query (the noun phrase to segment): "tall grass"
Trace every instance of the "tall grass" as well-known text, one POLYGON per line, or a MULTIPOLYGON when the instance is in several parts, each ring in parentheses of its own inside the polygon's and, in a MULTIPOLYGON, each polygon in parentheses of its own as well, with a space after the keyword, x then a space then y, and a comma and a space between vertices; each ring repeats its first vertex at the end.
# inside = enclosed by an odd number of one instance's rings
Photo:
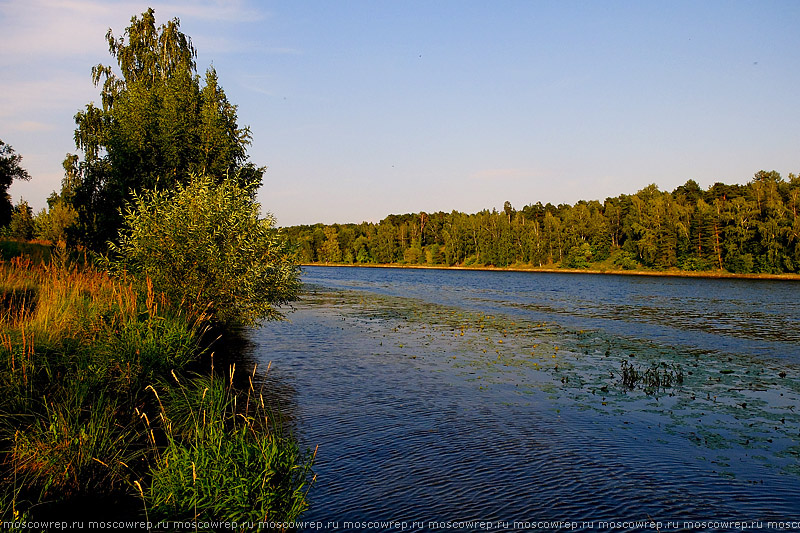
POLYGON ((188 314, 167 305, 148 283, 139 288, 93 269, 70 266, 64 251, 56 249, 49 265, 18 257, 0 265, 0 518, 45 517, 54 503, 101 494, 143 494, 142 486, 148 487, 148 496, 142 502, 165 518, 202 515, 211 518, 230 507, 229 517, 245 512, 246 506, 197 490, 197 478, 176 477, 180 461, 164 462, 187 452, 190 463, 219 471, 213 479, 236 479, 235 486, 272 487, 278 471, 281 483, 263 493, 250 488, 246 501, 261 512, 295 517, 305 507, 303 490, 311 463, 272 427, 236 410, 238 393, 229 387, 219 387, 219 378, 195 377, 180 383, 165 378, 198 359, 206 320, 202 314, 188 314), (207 388, 219 404, 186 401, 207 388), (185 412, 194 421, 204 420, 202 428, 184 423, 177 412, 185 412), (161 391, 163 403, 152 399, 156 387, 161 391), (141 420, 153 420, 159 427, 149 427, 141 420))
POLYGON ((237 393, 232 389, 233 377, 227 383, 218 376, 197 376, 191 380, 162 388, 161 398, 153 387, 159 406, 158 424, 167 443, 162 449, 154 444, 151 483, 142 496, 152 517, 160 519, 172 517, 182 520, 223 520, 254 523, 267 521, 292 522, 306 509, 310 469, 313 458, 302 453, 296 443, 282 434, 280 427, 269 415, 261 395, 256 395, 252 387, 245 393, 237 393))

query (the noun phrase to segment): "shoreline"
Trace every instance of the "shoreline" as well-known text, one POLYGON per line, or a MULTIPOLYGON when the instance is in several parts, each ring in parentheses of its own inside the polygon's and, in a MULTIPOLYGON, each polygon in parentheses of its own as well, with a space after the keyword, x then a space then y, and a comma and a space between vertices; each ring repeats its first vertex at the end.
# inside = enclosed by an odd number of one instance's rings
POLYGON ((721 271, 684 271, 680 270, 670 271, 622 270, 578 269, 567 269, 544 267, 521 267, 469 266, 417 265, 408 265, 391 263, 377 264, 317 263, 299 263, 300 266, 333 267, 378 268, 440 270, 515 272, 540 273, 587 274, 664 277, 719 279, 767 280, 774 281, 800 281, 800 274, 785 273, 781 274, 769 274, 761 273, 739 274, 721 271))

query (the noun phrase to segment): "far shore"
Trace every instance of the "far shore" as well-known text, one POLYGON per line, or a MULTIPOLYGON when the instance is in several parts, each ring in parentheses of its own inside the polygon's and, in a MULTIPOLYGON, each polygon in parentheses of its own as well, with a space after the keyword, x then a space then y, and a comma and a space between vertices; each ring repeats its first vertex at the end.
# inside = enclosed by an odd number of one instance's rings
POLYGON ((587 274, 621 275, 632 276, 671 277, 725 279, 773 280, 786 281, 800 281, 800 274, 785 273, 781 274, 769 274, 761 273, 739 274, 722 271, 691 271, 675 270, 661 271, 639 270, 627 270, 573 269, 549 267, 521 266, 500 267, 490 266, 451 266, 435 265, 401 264, 392 263, 388 264, 344 263, 301 263, 300 266, 377 268, 416 269, 446 270, 487 271, 512 272, 547 273, 587 274))

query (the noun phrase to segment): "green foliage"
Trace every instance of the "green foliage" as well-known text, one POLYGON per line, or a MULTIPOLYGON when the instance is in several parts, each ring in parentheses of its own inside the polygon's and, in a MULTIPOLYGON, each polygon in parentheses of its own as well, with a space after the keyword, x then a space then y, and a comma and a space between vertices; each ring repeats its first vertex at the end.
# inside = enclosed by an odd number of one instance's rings
POLYGON ((35 216, 35 238, 56 243, 60 241, 66 242, 68 237, 68 233, 73 226, 77 221, 77 214, 70 204, 66 202, 59 196, 54 194, 48 200, 48 210, 42 210, 35 216))
POLYGON ((299 291, 299 269, 294 261, 293 250, 274 226, 272 217, 260 218, 259 206, 253 199, 255 184, 244 187, 231 178, 218 183, 209 177, 195 177, 186 185, 179 185, 175 190, 160 190, 134 196, 134 201, 126 210, 118 244, 112 244, 110 266, 117 271, 125 271, 141 281, 151 279, 156 292, 165 294, 169 302, 192 309, 196 313, 208 312, 212 320, 223 326, 250 325, 264 319, 278 319, 282 316, 277 307, 293 300, 299 291))
POLYGON ((189 384, 167 387, 158 399, 161 409, 159 420, 168 444, 153 455, 157 458, 151 468, 149 488, 141 493, 151 518, 170 520, 225 520, 256 523, 261 521, 292 522, 307 508, 307 493, 311 483, 309 479, 313 459, 301 453, 297 445, 282 435, 280 430, 269 416, 262 398, 251 389, 247 395, 237 395, 220 377, 196 377, 189 384))
POLYGON ((592 253, 591 246, 585 242, 580 245, 571 247, 563 263, 564 267, 576 269, 584 269, 589 268, 592 258, 592 253))
POLYGON ((502 212, 486 210, 473 214, 439 212, 388 216, 378 224, 335 225, 339 240, 324 239, 331 229, 322 225, 287 228, 292 241, 299 244, 305 262, 323 261, 323 257, 354 257, 356 262, 507 266, 561 266, 571 268, 606 268, 610 266, 623 270, 662 270, 678 268, 689 271, 725 270, 737 273, 770 273, 795 272, 800 269, 800 177, 790 173, 786 181, 775 171, 759 171, 748 185, 727 185, 718 183, 704 191, 692 180, 670 192, 661 191, 654 184, 631 195, 608 198, 603 202, 582 200, 574 205, 530 204, 517 211, 507 201, 502 212))
POLYGON ((119 211, 132 194, 158 187, 167 188, 187 182, 191 174, 210 175, 220 180, 227 176, 238 176, 247 182, 260 181, 264 169, 247 163, 246 147, 250 144, 250 129, 238 126, 237 108, 228 101, 213 67, 207 70, 202 81, 196 73, 196 52, 189 37, 180 31, 180 21, 175 19, 157 27, 153 10, 149 9, 139 17, 133 17, 123 37, 115 38, 110 30, 106 37, 111 55, 117 62, 119 74, 110 66, 98 65, 91 70, 95 85, 102 83, 102 108, 90 103, 76 115, 75 144, 85 157, 82 161, 70 153, 64 163, 66 174, 61 194, 75 206, 79 219, 76 232, 83 243, 100 250, 115 235, 121 223, 119 211))
POLYGON ((14 180, 30 180, 30 176, 26 170, 21 167, 22 156, 16 154, 13 148, 0 140, 0 228, 6 225, 10 222, 12 214, 12 204, 11 199, 8 193, 8 189, 14 180))
POLYGON ((708 271, 713 269, 713 265, 710 261, 697 257, 691 256, 686 258, 680 266, 681 269, 687 271, 708 271))
POLYGON ((420 263, 423 256, 423 252, 420 246, 416 243, 405 250, 403 254, 403 262, 407 264, 415 264, 420 263))
POLYGON ((634 254, 630 252, 623 250, 619 250, 618 252, 612 255, 613 259, 613 264, 617 266, 623 270, 635 270, 641 268, 641 264, 637 261, 634 254))
POLYGON ((31 240, 34 236, 36 228, 32 210, 28 203, 22 199, 17 205, 13 207, 10 222, 2 231, 2 235, 8 238, 22 240, 31 240))
POLYGON ((342 254, 340 249, 337 230, 332 227, 326 227, 324 230, 325 240, 320 251, 320 260, 333 263, 341 262, 342 258, 342 254))
POLYGON ((441 264, 444 260, 441 250, 440 245, 436 244, 430 244, 426 249, 426 263, 429 265, 437 265, 441 264))

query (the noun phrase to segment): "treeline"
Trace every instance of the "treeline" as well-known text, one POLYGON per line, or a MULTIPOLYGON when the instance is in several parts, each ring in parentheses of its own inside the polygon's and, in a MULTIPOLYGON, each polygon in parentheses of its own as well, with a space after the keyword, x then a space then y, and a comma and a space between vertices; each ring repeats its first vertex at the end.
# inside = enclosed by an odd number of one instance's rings
POLYGON ((728 185, 718 182, 704 191, 693 179, 671 192, 660 191, 656 185, 650 185, 634 194, 608 198, 604 201, 580 201, 574 205, 530 204, 518 210, 506 201, 503 211, 486 210, 473 214, 457 212, 420 213, 389 216, 377 223, 298 226, 286 228, 290 239, 298 248, 300 261, 307 263, 385 264, 420 264, 450 266, 548 266, 579 269, 595 266, 612 269, 678 269, 690 271, 724 270, 735 273, 780 273, 800 271, 800 176, 789 174, 787 181, 776 171, 759 171, 747 185, 728 185))

